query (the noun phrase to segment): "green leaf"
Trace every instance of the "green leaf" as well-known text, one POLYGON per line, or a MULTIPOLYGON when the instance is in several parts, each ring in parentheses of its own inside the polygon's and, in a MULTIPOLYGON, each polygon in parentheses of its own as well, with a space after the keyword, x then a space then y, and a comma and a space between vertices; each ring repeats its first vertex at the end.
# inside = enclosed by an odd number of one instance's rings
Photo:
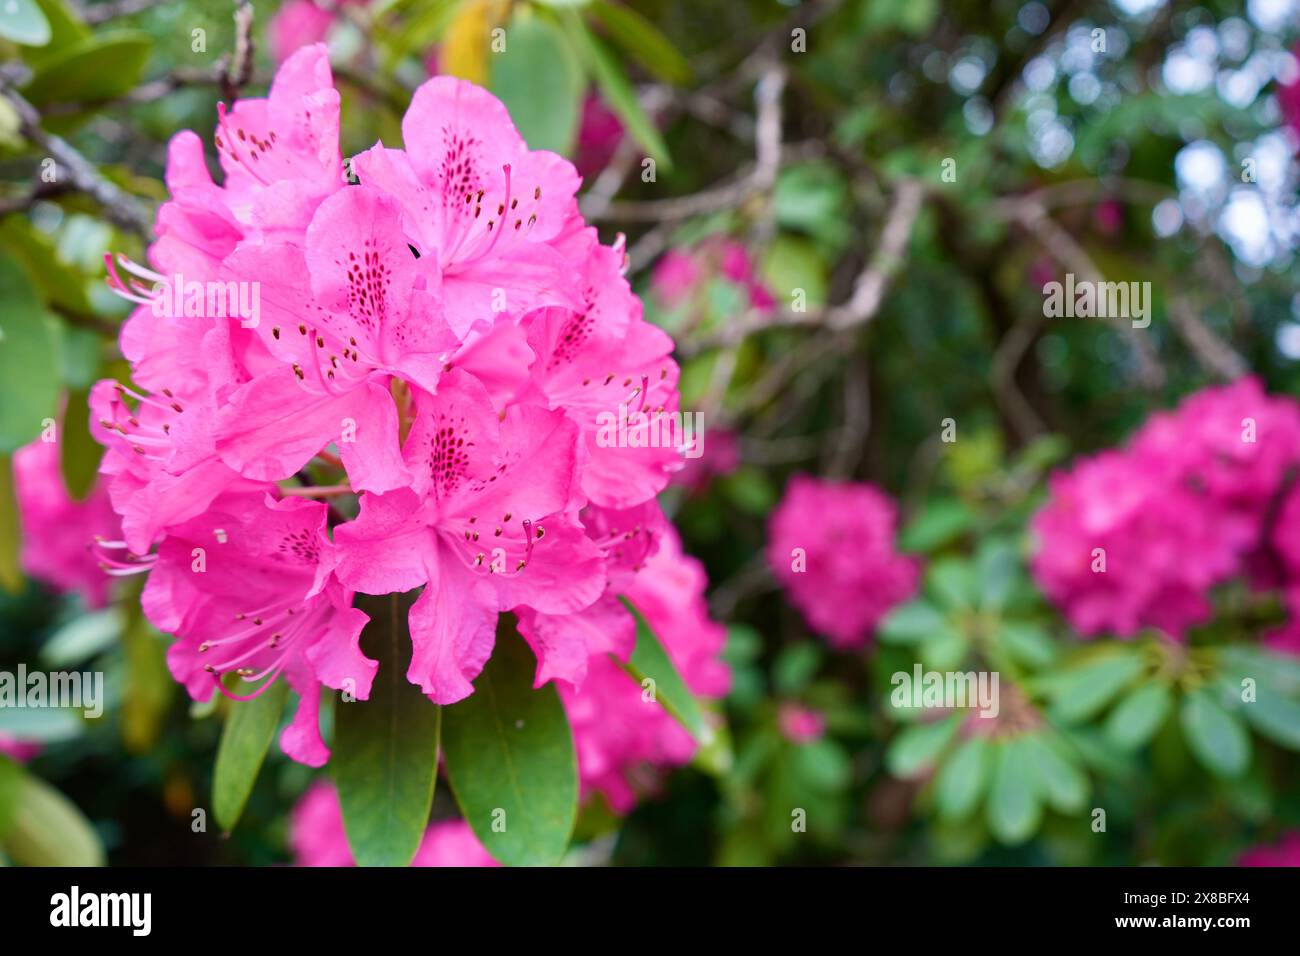
POLYGON ((643 693, 649 689, 653 698, 703 746, 707 746, 713 736, 713 732, 695 698, 683 680, 663 647, 642 615, 628 599, 620 598, 622 602, 635 618, 637 635, 634 649, 628 661, 620 665, 643 687, 643 693), (654 682, 647 687, 646 680, 654 682))
POLYGON ((50 743, 71 740, 81 735, 86 727, 80 711, 67 708, 46 707, 28 708, 2 707, 0 711, 0 733, 20 740, 50 743))
POLYGON ((74 499, 84 500, 93 486, 104 451, 103 447, 91 437, 89 426, 89 392, 82 389, 69 393, 65 409, 60 438, 60 463, 65 483, 70 494, 74 499))
POLYGON ((1138 676, 1144 668, 1143 658, 1124 648, 1052 677, 1048 686, 1053 702, 1055 716, 1067 723, 1073 723, 1087 719, 1096 714, 1138 676))
POLYGON ((902 729, 890 744, 885 757, 885 765, 893 775, 902 778, 914 777, 932 768, 957 731, 962 719, 959 713, 937 721, 917 724, 902 729))
POLYGON ((1035 763, 1040 786, 1048 801, 1054 808, 1063 813, 1075 813, 1083 808, 1089 791, 1087 776, 1074 764, 1063 755, 1062 750, 1048 744, 1040 734, 1029 734, 1022 738, 1022 743, 1035 763))
POLYGON ((49 42, 51 35, 50 24, 38 5, 32 0, 5 0, 0 6, 0 37, 22 45, 41 46, 49 42))
POLYGON ((0 402, 0 454, 10 453, 40 435, 46 419, 56 418, 59 395, 58 344, 55 326, 41 305, 27 276, 13 260, 0 257, 0 302, 5 303, 0 315, 0 380, 5 386, 4 402, 0 402))
POLYGON ((11 215, 0 224, 0 247, 22 264, 43 301, 81 315, 91 314, 93 310, 86 293, 86 283, 83 275, 59 258, 49 238, 38 231, 26 220, 11 215))
POLYGON ((779 652, 772 664, 772 678, 774 688, 778 694, 785 696, 798 696, 813 678, 821 664, 822 656, 819 646, 812 642, 805 641, 787 646, 779 652))
POLYGON ((25 580, 20 561, 20 530, 19 515, 14 488, 11 456, 0 452, 0 587, 10 593, 18 593, 23 587, 25 580))
POLYGON ((1005 606, 1017 583, 1020 575, 1019 557, 1014 544, 1004 539, 994 539, 981 543, 975 559, 981 609, 999 611, 1005 606))
POLYGON ((1172 704, 1172 695, 1168 685, 1161 683, 1154 683, 1139 688, 1118 704, 1107 719, 1105 730, 1108 739, 1123 750, 1135 750, 1148 742, 1154 735, 1170 711, 1172 704))
POLYGON ((520 133, 531 149, 552 151, 564 155, 570 154, 577 130, 584 82, 581 67, 569 42, 550 19, 525 13, 512 18, 507 31, 508 39, 506 50, 491 57, 490 88, 505 104, 520 133))
POLYGON ((987 785, 993 761, 993 750, 984 736, 973 736, 960 744, 949 759, 941 767, 935 779, 935 797, 940 816, 945 819, 956 820, 964 818, 974 810, 987 785))
POLYGON ((911 552, 930 553, 950 543, 974 525, 975 516, 966 505, 957 499, 944 499, 927 504, 920 513, 907 524, 900 533, 898 543, 901 550, 911 552))
POLYGON ((899 606, 889 613, 882 622, 878 632, 881 641, 888 644, 909 645, 922 643, 938 635, 950 632, 953 628, 945 614, 937 608, 923 600, 915 600, 899 606))
POLYGON ((97 833, 75 805, 62 794, 30 773, 24 773, 22 784, 5 839, 5 850, 16 864, 28 866, 51 866, 74 867, 100 866, 104 864, 104 852, 97 833))
POLYGON ((288 695, 287 681, 277 679, 269 688, 251 700, 233 701, 223 729, 216 759, 213 781, 213 809, 215 818, 222 830, 228 833, 235 827, 249 798, 267 752, 279 725, 288 695))
POLYGON ((824 738, 794 747, 791 762, 792 769, 800 784, 816 791, 831 793, 841 790, 848 786, 852 776, 852 762, 840 745, 831 740, 824 738))
POLYGON ((1239 776, 1248 767, 1251 752, 1250 739, 1240 719, 1225 710, 1204 690, 1196 690, 1187 694, 1181 709, 1181 722, 1190 749, 1200 763, 1217 776, 1228 778, 1239 776))
POLYGON ((0 846, 13 821, 22 787, 25 774, 23 767, 14 760, 0 752, 0 846))
POLYGON ((39 108, 52 103, 91 104, 103 102, 123 95, 135 87, 144 72, 152 45, 149 35, 139 31, 123 30, 98 33, 72 44, 55 55, 43 60, 24 90, 25 97, 39 108))
POLYGON ((941 606, 951 609, 970 609, 978 605, 979 585, 972 562, 956 558, 943 558, 931 564, 926 575, 925 585, 928 592, 936 598, 941 606))
POLYGON ((1030 622, 1003 620, 997 625, 996 636, 998 641, 1013 658, 1030 667, 1041 668, 1051 665, 1058 656, 1057 646, 1043 627, 1030 622))
POLYGON ((1280 745, 1292 750, 1300 750, 1300 702, 1285 696, 1275 687, 1267 683, 1258 685, 1256 701, 1241 704, 1240 711, 1259 732, 1280 745))
POLYGON ((611 39, 633 57, 647 71, 664 82, 673 85, 684 85, 690 81, 692 73, 689 63, 666 37, 649 21, 629 7, 604 0, 593 0, 590 6, 591 12, 607 31, 611 39))
POLYGON ((986 809, 986 817, 992 834, 1002 843, 1012 845, 1022 843, 1036 831, 1043 815, 1037 767, 1031 751, 1022 738, 1013 737, 1001 741, 996 747, 994 776, 986 809))
POLYGON ((827 299, 828 276, 826 264, 816 245, 810 240, 788 234, 775 236, 764 252, 758 266, 760 276, 775 298, 787 302, 795 301, 796 294, 801 293, 806 304, 815 307, 823 305, 827 299))
POLYGON ((563 11, 562 15, 569 35, 607 104, 617 114, 636 141, 667 170, 671 169, 671 159, 667 146, 658 130, 642 109, 633 88, 614 58, 571 11, 563 11))
POLYGON ((530 649, 518 634, 513 616, 504 613, 500 618, 495 648, 469 697, 445 709, 445 753, 448 778, 463 815, 490 854, 506 865, 553 865, 563 858, 576 820, 578 792, 576 753, 564 708, 552 684, 532 688, 536 662, 530 649))
POLYGON ((337 702, 331 765, 341 804, 348 843, 359 866, 407 866, 417 852, 427 826, 436 782, 442 708, 432 703, 406 676, 412 649, 407 615, 418 594, 411 592, 373 597, 359 595, 357 605, 371 617, 362 635, 362 651, 379 664, 368 699, 337 702))

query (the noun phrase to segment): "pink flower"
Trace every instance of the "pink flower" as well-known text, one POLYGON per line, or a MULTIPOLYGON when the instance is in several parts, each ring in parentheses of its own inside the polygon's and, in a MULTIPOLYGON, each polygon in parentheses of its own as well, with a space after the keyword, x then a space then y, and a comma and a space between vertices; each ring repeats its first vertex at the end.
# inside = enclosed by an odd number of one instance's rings
POLYGON ((920 570, 918 562, 897 552, 895 543, 896 509, 886 494, 870 484, 827 481, 802 474, 792 478, 783 498, 769 518, 768 562, 791 603, 800 611, 811 628, 841 650, 862 647, 868 642, 877 623, 890 609, 914 595, 920 570))
POLYGON ((724 429, 710 429, 703 443, 702 454, 698 457, 686 459, 682 468, 673 478, 674 484, 684 486, 697 493, 705 490, 714 479, 733 473, 741 465, 740 442, 737 433, 724 429))
POLYGON ((383 495, 363 495, 359 518, 336 529, 339 577, 349 586, 373 594, 407 591, 424 583, 425 589, 410 611, 410 629, 415 649, 407 676, 436 703, 448 704, 467 697, 493 646, 498 612, 523 605, 548 614, 570 614, 592 604, 604 589, 605 577, 599 552, 584 535, 574 509, 580 448, 576 427, 561 414, 532 406, 512 406, 499 418, 481 384, 463 372, 445 375, 437 396, 417 395, 417 417, 403 451, 414 479, 411 487, 383 495))
POLYGON ((825 721, 821 713, 791 702, 785 702, 780 707, 778 713, 778 726, 783 736, 793 744, 804 744, 818 740, 823 736, 825 729, 825 721))
POLYGON ((575 166, 584 179, 588 179, 603 170, 609 163, 623 138, 625 130, 621 120, 605 103, 600 96, 590 92, 584 101, 576 152, 575 166))
MULTIPOLYGON (((337 793, 331 784, 316 781, 301 797, 291 813, 288 843, 296 865, 310 867, 346 867, 356 865, 347 840, 337 793)), ((431 823, 411 864, 416 867, 490 867, 499 865, 485 850, 467 823, 460 819, 431 823)))
POLYGON ((659 260, 651 276, 651 288, 668 307, 677 307, 692 295, 703 277, 703 271, 694 256, 677 249, 669 249, 659 260))
POLYGON ((59 444, 38 439, 16 451, 13 456, 15 492, 22 532, 20 560, 25 572, 61 591, 79 593, 88 605, 98 607, 106 603, 109 580, 92 550, 96 538, 116 538, 120 524, 112 510, 103 483, 98 480, 84 501, 73 500, 64 483, 60 463, 59 444))
POLYGON ((318 728, 320 685, 351 692, 357 699, 367 699, 377 664, 362 655, 358 639, 369 617, 351 606, 352 594, 330 575, 332 545, 325 533, 326 505, 294 498, 279 500, 257 492, 222 496, 200 515, 171 529, 158 549, 143 596, 144 613, 156 627, 179 638, 167 651, 170 670, 196 700, 208 700, 216 689, 226 692, 220 680, 232 672, 261 693, 282 674, 302 699, 295 718, 280 738, 286 754, 313 767, 323 765, 330 756, 318 728))
MULTIPOLYGON (((1277 91, 1278 103, 1281 110, 1284 122, 1291 130, 1296 141, 1300 144, 1300 76, 1296 76, 1292 81, 1286 84, 1280 84, 1277 91)), ((1293 48, 1293 56, 1300 60, 1300 43, 1293 48)))
POLYGON ((477 319, 505 311, 519 316, 534 308, 549 305, 579 306, 573 263, 551 245, 577 215, 575 195, 580 180, 572 165, 552 152, 528 150, 501 102, 478 86, 452 77, 434 77, 417 89, 402 123, 405 152, 378 145, 352 159, 352 169, 362 182, 387 192, 402 210, 405 241, 417 251, 423 272, 439 279, 447 318, 457 336, 464 337, 477 319))
POLYGON ((1164 477, 1136 454, 1111 451, 1081 461, 1070 471, 1052 476, 1049 502, 1030 522, 1039 545, 1031 561, 1032 572, 1047 596, 1063 610, 1073 626, 1085 636, 1109 631, 1126 638, 1144 627, 1156 627, 1175 639, 1181 639, 1187 627, 1207 620, 1211 611, 1206 594, 1210 587, 1238 572, 1242 542, 1238 534, 1225 534, 1226 520, 1200 496, 1164 477))
POLYGON ((0 754, 8 757, 20 763, 24 763, 34 758, 41 750, 39 743, 23 741, 8 734, 0 733, 0 754))
POLYGON ((1300 867, 1300 830, 1290 830, 1275 844, 1257 846, 1240 855, 1237 865, 1251 867, 1300 867))
MULTIPOLYGON (((1277 506, 1285 477, 1300 463, 1300 408, 1292 400, 1267 396, 1256 379, 1248 377, 1228 386, 1205 389, 1184 400, 1175 411, 1153 414, 1123 450, 1101 453, 1052 478, 1050 500, 1031 522, 1040 543, 1031 565, 1040 586, 1084 636, 1109 631, 1128 637, 1144 627, 1154 627, 1180 641, 1189 627, 1205 622, 1211 614, 1210 588, 1248 569, 1248 559, 1262 546, 1263 519, 1277 506)), ((1274 541, 1285 555, 1289 543, 1274 541)), ((1277 530, 1285 536, 1291 522, 1277 530)))
POLYGON ((334 21, 334 13, 316 5, 312 0, 287 0, 271 18, 267 27, 267 35, 272 57, 276 62, 283 62, 301 46, 318 43, 325 40, 334 21))
POLYGON ((721 234, 706 239, 687 251, 671 249, 661 257, 651 277, 651 288, 669 308, 675 308, 692 298, 709 280, 715 276, 743 289, 751 307, 765 311, 774 307, 775 299, 758 275, 748 249, 737 241, 721 234))
MULTIPOLYGON (((616 811, 626 812, 634 805, 638 791, 654 787, 655 770, 688 762, 699 746, 689 733, 656 703, 645 700, 641 686, 607 653, 592 653, 580 689, 565 681, 557 685, 573 730, 583 791, 600 791, 616 811)), ((702 565, 682 552, 680 540, 670 526, 664 525, 658 548, 637 572, 625 593, 643 614, 691 691, 701 698, 719 698, 727 693, 731 675, 719 657, 726 638, 725 629, 709 618, 704 598, 706 580, 702 565)), ((608 609, 612 618, 631 618, 618 604, 608 609)))

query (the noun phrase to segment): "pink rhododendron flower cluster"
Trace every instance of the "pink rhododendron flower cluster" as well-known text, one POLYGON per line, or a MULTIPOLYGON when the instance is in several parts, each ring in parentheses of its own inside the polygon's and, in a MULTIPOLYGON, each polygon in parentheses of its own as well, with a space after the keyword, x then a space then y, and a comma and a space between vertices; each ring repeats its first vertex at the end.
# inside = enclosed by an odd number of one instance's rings
MULTIPOLYGON (((347 840, 340 804, 334 786, 319 781, 310 787, 299 800, 291 813, 288 843, 296 865, 310 867, 347 867, 356 864, 347 840)), ((487 867, 499 865, 485 850, 467 823, 462 820, 439 821, 430 825, 410 865, 414 867, 487 867)))
POLYGON ((1255 847, 1239 856, 1238 865, 1253 867, 1300 867, 1300 829, 1286 832, 1277 843, 1255 847))
POLYGON ((1031 567, 1042 589, 1084 636, 1107 632, 1129 637, 1144 627, 1154 627, 1174 639, 1182 639, 1187 628, 1207 621, 1212 611, 1208 595, 1213 586, 1249 570, 1248 559, 1267 542, 1269 513, 1277 508, 1289 474, 1300 464, 1300 406, 1290 399, 1266 395, 1256 378, 1244 378, 1228 386, 1206 389, 1189 397, 1174 411, 1154 414, 1122 449, 1101 452, 1052 477, 1050 502, 1033 518, 1032 527, 1039 543, 1031 567))
MULTIPOLYGON (((577 172, 563 157, 527 148, 499 100, 468 82, 439 76, 417 89, 403 123, 404 150, 377 145, 344 163, 339 150, 339 101, 323 45, 299 50, 282 65, 266 99, 245 99, 220 113, 215 142, 225 181, 209 178, 199 138, 185 131, 172 140, 166 177, 172 197, 160 208, 150 267, 110 259, 110 285, 139 304, 121 332, 135 387, 102 381, 91 393, 94 432, 107 449, 101 470, 123 529, 114 570, 150 572, 143 606, 152 623, 177 637, 168 664, 196 699, 205 699, 236 674, 257 693, 282 676, 302 699, 281 746, 299 761, 318 766, 329 758, 317 722, 321 686, 367 698, 376 667, 358 648, 367 615, 352 607, 354 595, 423 590, 408 614, 413 651, 407 677, 437 704, 466 698, 493 649, 498 614, 513 611, 538 658, 537 681, 563 680, 576 699, 608 653, 630 654, 635 628, 618 596, 649 604, 674 569, 648 566, 652 555, 687 566, 654 499, 681 464, 679 449, 637 438, 633 419, 626 448, 602 440, 598 420, 619 410, 677 412, 677 372, 669 336, 646 321, 624 277, 622 249, 603 245, 577 212, 577 172)), ((682 630, 679 664, 706 689, 717 684, 714 634, 682 630)))
POLYGON ((106 603, 109 580, 91 548, 96 537, 117 538, 121 525, 110 506, 108 495, 102 482, 97 482, 83 502, 74 499, 68 491, 61 472, 59 443, 37 440, 15 451, 13 458, 15 496, 22 530, 20 560, 26 574, 61 591, 78 593, 93 608, 106 603))
POLYGON ((843 649, 862 647, 868 642, 878 622, 895 606, 911 598, 916 590, 920 569, 918 561, 897 552, 895 542, 897 515, 895 506, 886 494, 871 484, 829 481, 799 474, 791 480, 781 501, 770 515, 767 554, 769 564, 788 597, 813 630, 826 637, 833 646, 843 649))

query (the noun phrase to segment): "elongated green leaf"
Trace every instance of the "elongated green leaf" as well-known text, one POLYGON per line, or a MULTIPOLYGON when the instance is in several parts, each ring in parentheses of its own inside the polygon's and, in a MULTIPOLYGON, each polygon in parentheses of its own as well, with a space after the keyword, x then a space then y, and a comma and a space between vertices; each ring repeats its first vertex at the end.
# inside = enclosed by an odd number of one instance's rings
POLYGON ((979 583, 973 562, 956 558, 942 558, 930 565, 925 578, 926 591, 934 596, 941 607, 951 609, 967 609, 976 607, 979 602, 979 583))
POLYGON ((87 391, 79 390, 69 393, 60 435, 60 462, 65 483, 73 499, 84 500, 93 485, 104 450, 102 446, 94 440, 89 431, 89 395, 87 391))
POLYGON ((367 701, 340 701, 335 708, 335 727, 331 767, 339 794, 348 841, 359 866, 407 866, 418 849, 428 822, 436 781, 442 709, 428 700, 406 677, 411 651, 407 613, 417 594, 412 593, 358 598, 358 606, 371 617, 362 638, 362 651, 380 663, 367 701))
POLYGON ((707 746, 714 736, 702 710, 643 616, 625 597, 622 602, 636 619, 636 643, 629 660, 621 665, 643 687, 643 692, 648 693, 703 746, 707 746))
POLYGON ((996 744, 995 768, 986 813, 991 832, 1000 842, 1012 845, 1022 843, 1036 831, 1042 816, 1040 784, 1037 768, 1032 755, 1022 739, 1012 737, 996 744))
POLYGON ((52 103, 93 103, 106 101, 126 93, 137 84, 145 69, 152 44, 150 37, 143 32, 122 30, 102 33, 85 38, 43 61, 24 90, 24 95, 37 107, 52 103))
POLYGON ((0 454, 12 452, 41 433, 45 420, 55 418, 59 394, 58 361, 58 345, 55 326, 39 302, 31 283, 21 268, 12 259, 0 258, 0 302, 5 303, 0 315, 0 380, 5 386, 4 402, 0 402, 0 454))
POLYGON ((1279 744, 1292 750, 1300 750, 1300 702, 1285 696, 1270 684, 1260 684, 1255 701, 1241 704, 1240 711, 1259 732, 1279 744))
POLYGON ((1172 695, 1167 685, 1158 683, 1143 686, 1124 699, 1111 713, 1106 723, 1105 732, 1112 743, 1126 750, 1134 750, 1148 742, 1156 732, 1172 707, 1172 695))
POLYGON ((14 488, 11 456, 0 452, 0 588, 11 593, 17 593, 23 587, 24 579, 20 562, 20 533, 19 516, 14 488))
POLYGON ((21 765, 4 754, 0 754, 0 846, 13 821, 17 808, 19 796, 22 789, 25 772, 21 765))
POLYGON ((51 34, 50 25, 44 14, 34 0, 5 0, 0 6, 0 37, 23 45, 40 46, 49 42, 51 34))
POLYGON ((648 20, 632 8, 606 0, 592 0, 590 10, 605 28, 612 40, 634 58, 647 71, 664 82, 674 85, 682 85, 690 81, 692 72, 689 64, 672 43, 648 20))
POLYGON ((30 773, 25 772, 5 840, 5 851, 16 864, 30 866, 65 866, 72 867, 103 866, 104 852, 98 835, 76 806, 61 793, 30 773))
POLYGON ((488 852, 506 865, 553 865, 563 857, 576 821, 578 793, 576 753, 564 708, 553 686, 531 687, 536 664, 531 651, 517 632, 513 615, 502 614, 492 655, 476 681, 473 695, 445 709, 444 744, 448 779, 463 815, 488 852))
POLYGON ((1251 752, 1250 739, 1240 719, 1225 710, 1204 690, 1189 692, 1185 698, 1180 717, 1189 748, 1206 769, 1218 776, 1229 778, 1239 776, 1248 767, 1251 752))
POLYGON ((505 51, 490 57, 490 88, 505 104, 521 135, 531 149, 552 151, 563 155, 570 155, 577 130, 584 82, 582 72, 571 44, 551 20, 532 14, 516 14, 507 29, 508 41, 505 51))
POLYGON ((897 777, 911 777, 928 770, 933 766, 956 732, 962 719, 961 715, 955 714, 941 720, 905 727, 893 740, 886 754, 886 767, 897 777))
POLYGON ((1072 723, 1088 719, 1098 712, 1135 679, 1144 667, 1141 657, 1125 648, 1074 668, 1054 677, 1049 690, 1053 699, 1054 712, 1063 722, 1072 723))
POLYGON ((1004 620, 999 623, 996 632, 996 639, 1015 659, 1033 668, 1041 668, 1050 665, 1056 658, 1058 654, 1057 648, 1046 629, 1034 623, 1020 621, 1004 620))
MULTIPOLYGON (((926 505, 900 532, 898 543, 901 550, 912 552, 928 553, 946 545, 971 528, 975 522, 975 514, 958 499, 942 499, 926 505)), ((819 210, 817 216, 823 216, 823 212, 819 210)), ((778 186, 778 203, 781 198, 778 186)))
POLYGON ((1059 811, 1065 813, 1074 813, 1083 808, 1089 789, 1087 777, 1077 766, 1063 755, 1060 749, 1050 746, 1040 734, 1027 734, 1022 740, 1022 744, 1028 751, 1036 766, 1041 789, 1049 804, 1059 811))
POLYGON ((619 117, 637 142, 667 170, 671 168, 671 159, 667 146, 657 128, 641 108, 633 88, 614 58, 571 11, 563 11, 568 33, 607 104, 619 117))
POLYGON ((283 713, 288 692, 286 680, 277 680, 271 687, 253 699, 233 702, 224 726, 214 769, 213 788, 213 810, 217 823, 226 833, 233 829, 242 814, 283 713))
POLYGON ((881 640, 888 644, 908 645, 921 643, 952 630, 948 617, 936 607, 922 600, 915 600, 894 608, 882 622, 878 632, 881 640))
POLYGON ((935 780, 935 800, 941 817, 951 820, 963 819, 974 810, 987 785, 992 767, 993 754, 987 739, 981 736, 973 736, 962 743, 940 769, 935 780))
POLYGON ((116 607, 73 617, 49 638, 40 649, 40 661, 46 666, 53 669, 62 669, 79 664, 106 650, 116 642, 123 630, 123 615, 116 607))

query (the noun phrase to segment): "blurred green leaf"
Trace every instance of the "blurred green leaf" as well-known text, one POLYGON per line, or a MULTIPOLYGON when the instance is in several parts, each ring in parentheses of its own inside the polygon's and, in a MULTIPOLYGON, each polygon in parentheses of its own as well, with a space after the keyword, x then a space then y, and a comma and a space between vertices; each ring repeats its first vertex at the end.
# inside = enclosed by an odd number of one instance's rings
POLYGON ((568 34, 579 52, 607 105, 617 114, 636 141, 667 171, 671 169, 672 162, 667 146, 658 130, 640 106, 635 91, 615 59, 571 11, 564 11, 564 20, 568 34))
POLYGON ((74 617, 56 631, 42 646, 40 652, 41 663, 46 667, 57 670, 82 663, 112 647, 118 639, 123 629, 123 617, 119 608, 111 607, 106 609, 78 615, 74 617))
POLYGON ((1145 667, 1140 656, 1127 649, 1115 648, 1104 656, 1075 667, 1051 678, 1046 684, 1052 699, 1054 716, 1067 723, 1074 723, 1092 717, 1134 680, 1145 667))
POLYGON ((942 766, 936 776, 934 787, 937 808, 941 817, 951 820, 963 819, 974 810, 984 792, 990 776, 993 753, 987 739, 982 736, 972 736, 959 745, 951 756, 942 766))
POLYGON ((1014 845, 1024 842, 1037 830, 1042 816, 1042 808, 1039 776, 1033 755, 1023 738, 1012 737, 997 742, 995 749, 995 769, 986 811, 987 822, 993 835, 1002 843, 1014 845))
POLYGON ((606 0, 591 0, 589 10, 608 32, 611 40, 625 51, 652 75, 666 83, 679 86, 690 82, 692 72, 689 64, 668 39, 648 20, 632 8, 606 0))
POLYGON ((514 17, 507 29, 508 41, 506 50, 490 58, 490 88, 505 104, 520 133, 531 149, 552 151, 566 156, 571 153, 577 131, 583 87, 583 74, 572 47, 563 34, 549 19, 523 12, 514 17))
POLYGON ((104 447, 94 440, 89 431, 89 391, 78 390, 69 393, 65 408, 60 439, 60 463, 63 477, 69 493, 75 500, 84 500, 93 486, 104 451, 104 447))
POLYGON ((1005 538, 994 538, 982 541, 976 552, 975 562, 981 609, 997 611, 1004 607, 1014 588, 1020 575, 1020 566, 1018 554, 1013 543, 1005 538))
POLYGON ((937 599, 941 606, 951 609, 970 609, 978 606, 979 596, 979 582, 972 562, 956 558, 942 558, 931 564, 926 574, 925 581, 926 590, 937 599))
POLYGON ((1110 741, 1124 750, 1134 750, 1146 744, 1156 732, 1170 711, 1173 701, 1169 687, 1162 683, 1153 683, 1138 688, 1118 704, 1107 719, 1105 730, 1110 741))
MULTIPOLYGON (((437 775, 441 710, 405 677, 412 649, 407 617, 417 595, 410 593, 358 597, 357 606, 371 618, 362 635, 361 649, 379 665, 367 700, 340 701, 335 708, 335 723, 330 768, 338 791, 348 843, 359 866, 407 866, 418 849, 427 826, 437 775)), ((485 670, 473 700, 483 699, 485 670)))
POLYGON ((14 488, 11 456, 0 452, 0 588, 10 593, 18 593, 25 583, 20 561, 21 533, 18 508, 14 488))
POLYGON ((39 109, 52 103, 89 105, 109 101, 132 90, 143 76, 153 42, 147 33, 122 30, 101 32, 74 43, 42 62, 23 91, 26 98, 39 109))
POLYGON ((951 543, 971 528, 975 521, 975 514, 958 499, 940 499, 925 504, 922 509, 901 531, 899 537, 899 548, 904 551, 925 554, 932 553, 951 543))
POLYGON ((6 306, 0 316, 0 380, 6 387, 5 399, 0 405, 0 453, 10 453, 40 435, 46 419, 52 420, 56 417, 59 394, 58 345, 55 326, 36 298, 35 291, 23 271, 12 259, 0 258, 0 301, 6 306))
POLYGON ((4 844, 5 851, 20 866, 96 867, 105 863, 103 848, 96 832, 77 807, 61 793, 30 773, 25 773, 4 844))
POLYGON ((1021 746, 1025 748, 1035 763, 1041 789, 1050 804, 1061 813, 1075 813, 1082 809, 1087 798, 1089 788, 1086 776, 1075 764, 1065 758, 1059 750, 1048 745, 1040 734, 1028 734, 1021 738, 1021 746))
POLYGON ((21 44, 31 46, 43 46, 49 42, 51 35, 50 25, 44 14, 34 0, 5 0, 0 6, 0 37, 21 44))
POLYGON ((954 714, 933 722, 921 723, 903 728, 891 742, 886 752, 885 760, 886 766, 893 775, 902 778, 914 777, 932 768, 957 731, 963 715, 954 714))
POLYGON ((778 235, 766 248, 759 263, 759 274, 775 298, 786 303, 795 302, 795 296, 802 292, 803 300, 810 309, 826 303, 828 281, 826 264, 816 246, 809 240, 788 234, 778 235))
POLYGON ((218 825, 227 833, 234 829, 243 811, 280 722, 288 695, 287 680, 277 679, 269 688, 251 700, 232 701, 224 726, 216 759, 213 778, 213 812, 218 825))
POLYGON ((1016 660, 1032 668, 1042 668, 1050 665, 1058 658, 1058 649, 1045 628, 1035 623, 1022 621, 1002 620, 997 625, 996 638, 1000 645, 1016 660))
POLYGON ((1251 752, 1250 739, 1239 718, 1227 712, 1204 690, 1196 690, 1188 693, 1184 700, 1181 711, 1181 722, 1189 748, 1201 764, 1217 776, 1230 778, 1239 776, 1248 767, 1251 752))
POLYGON ((947 616, 937 608, 923 600, 917 599, 896 607, 884 618, 878 629, 878 635, 881 641, 888 644, 911 645, 925 642, 940 634, 950 632, 953 628, 947 616))
POLYGON ((576 821, 578 794, 576 753, 564 708, 552 684, 532 688, 536 664, 531 650, 518 634, 512 615, 502 614, 496 644, 469 697, 445 708, 445 747, 447 776, 463 815, 490 854, 506 865, 554 865, 563 857, 576 821))
POLYGON ((3 753, 0 753, 0 847, 14 819, 23 785, 25 772, 21 765, 3 753))

